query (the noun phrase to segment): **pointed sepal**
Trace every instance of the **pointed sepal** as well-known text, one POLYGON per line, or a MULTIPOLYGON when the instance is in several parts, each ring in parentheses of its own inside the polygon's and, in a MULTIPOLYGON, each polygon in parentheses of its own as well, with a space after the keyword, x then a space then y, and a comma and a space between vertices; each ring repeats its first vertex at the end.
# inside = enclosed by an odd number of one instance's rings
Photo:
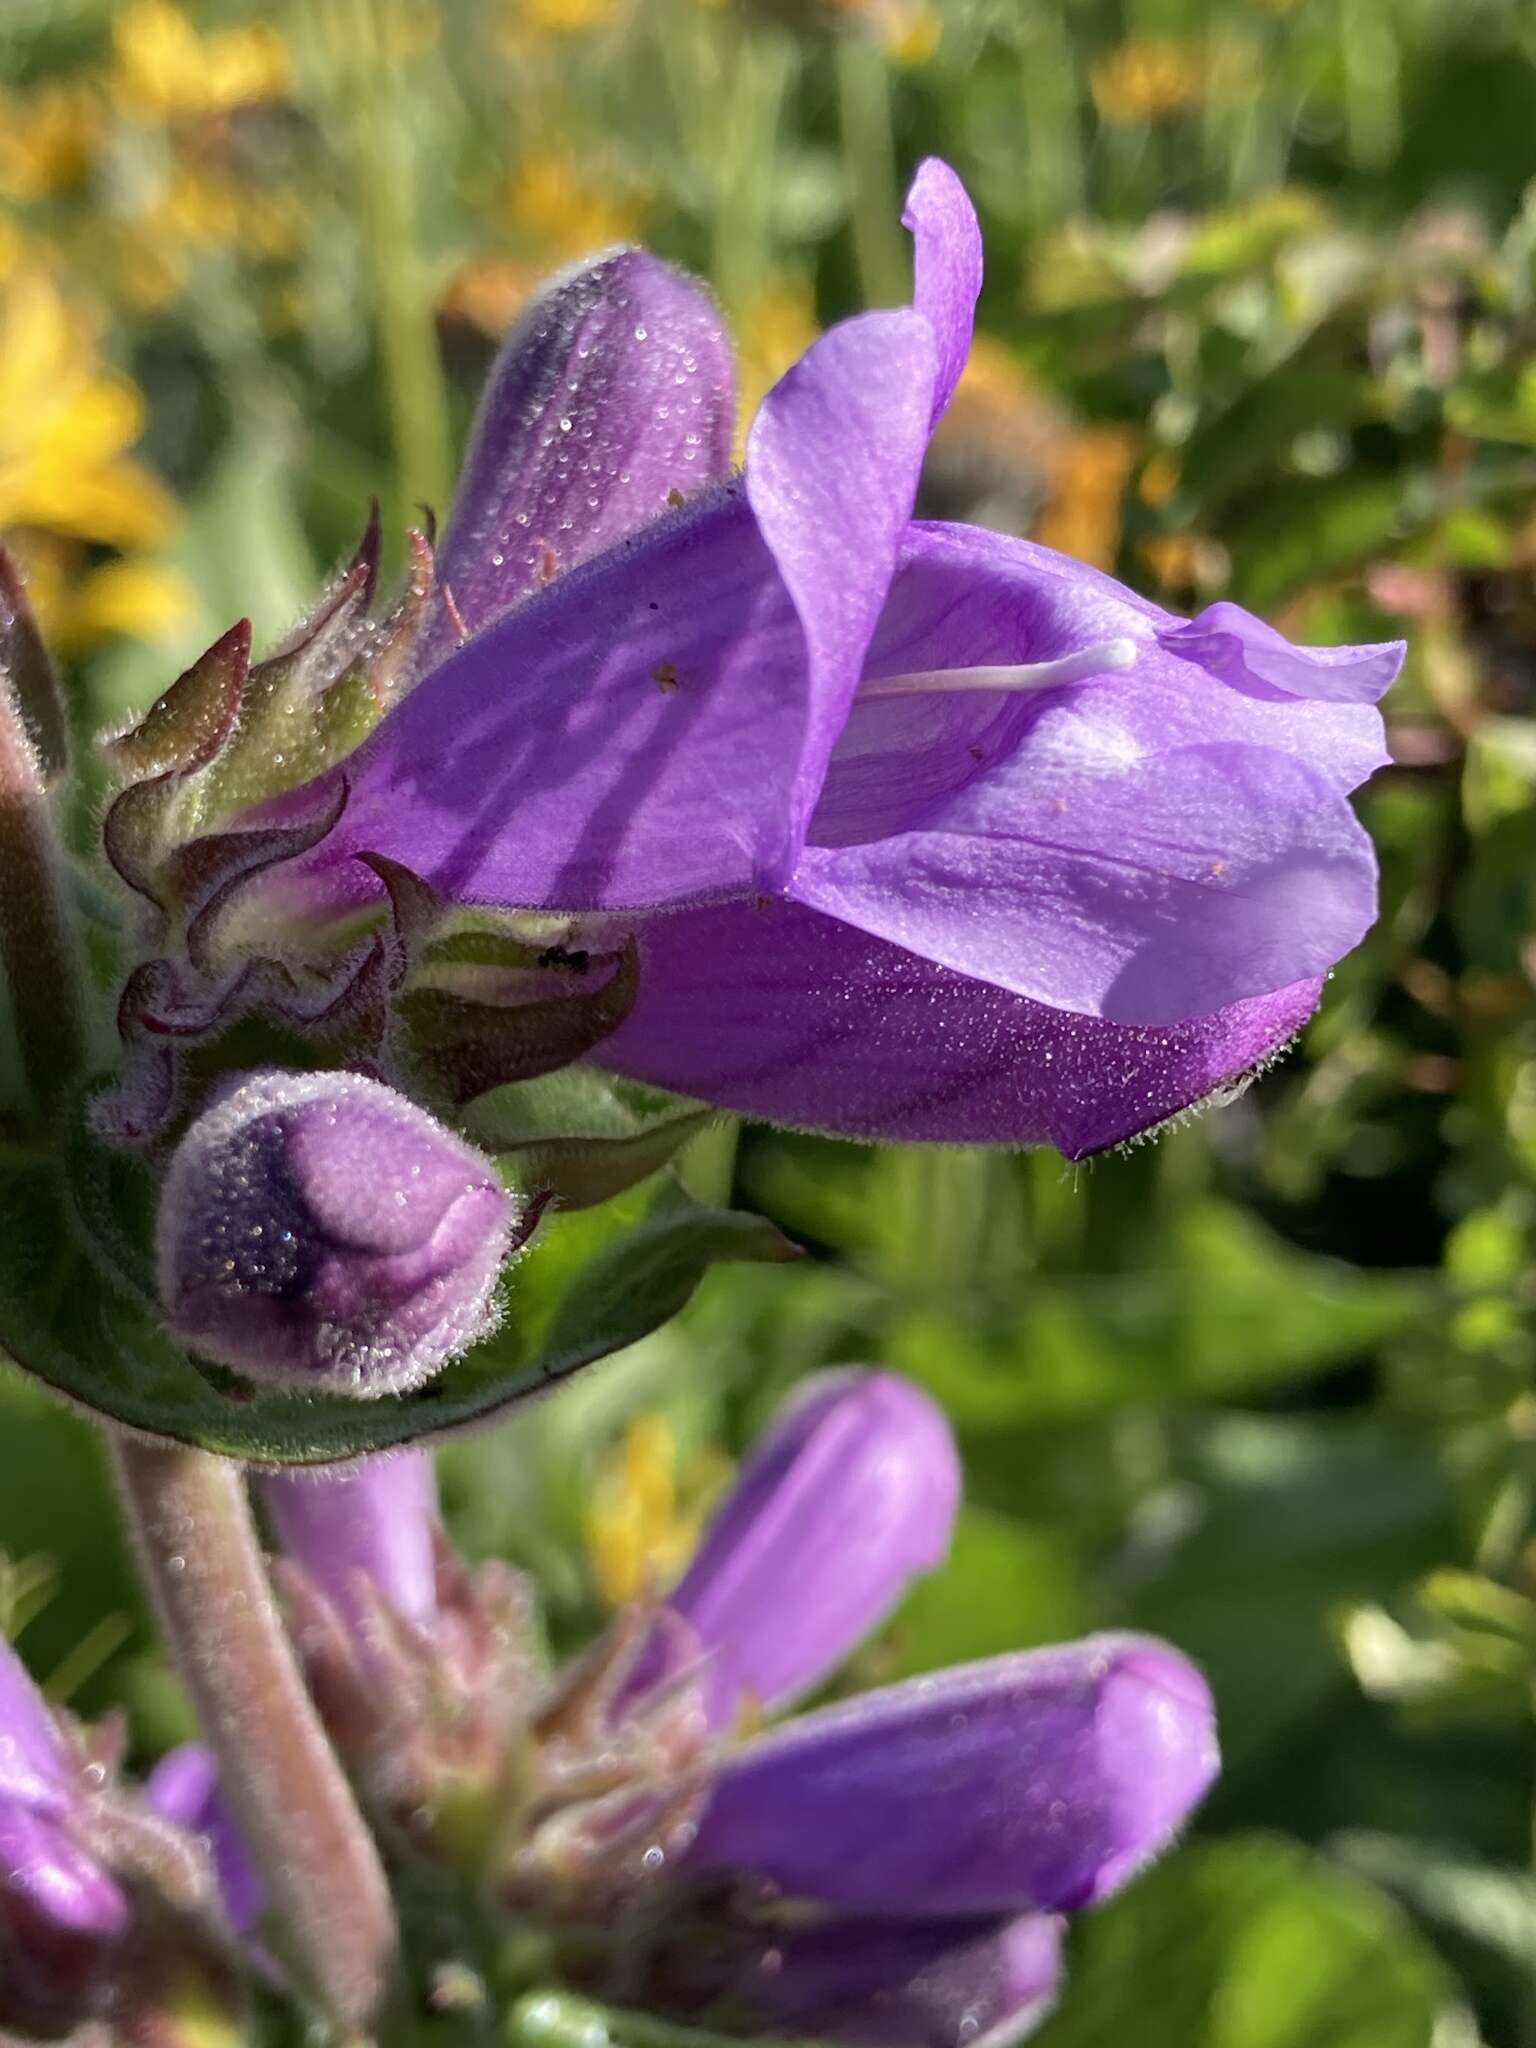
POLYGON ((520 1190, 544 1192, 565 1208, 585 1208, 607 1201, 664 1168, 718 1114, 707 1105, 611 1075, 593 1066, 577 1064, 513 1086, 498 1087, 474 1098, 464 1106, 461 1120, 466 1131, 496 1155, 504 1175, 520 1190))
POLYGON ((585 1056, 622 1024, 638 994, 639 952, 632 936, 625 934, 584 942, 565 920, 461 910, 444 902, 418 875, 391 859, 364 856, 388 889, 401 981, 394 1001, 400 1056, 432 1095, 458 1106, 503 1085, 544 1076, 585 1056))

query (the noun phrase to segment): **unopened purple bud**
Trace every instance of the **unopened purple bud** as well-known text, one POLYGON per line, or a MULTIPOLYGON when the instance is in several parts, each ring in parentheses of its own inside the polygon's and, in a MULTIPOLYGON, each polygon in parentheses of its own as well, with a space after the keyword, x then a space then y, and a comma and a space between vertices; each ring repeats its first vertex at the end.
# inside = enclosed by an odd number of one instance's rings
POLYGON ((1054 2004, 1062 1974, 1062 1921, 1052 1916, 1029 1914, 1005 1921, 861 1919, 838 1920, 791 1932, 764 1953, 745 1998, 774 2025, 860 2048, 1003 2048, 1030 2033, 1054 2004))
POLYGON ((48 1710, 14 1652, 0 1640, 0 2025, 34 2033, 63 2032, 93 2015, 110 1987, 112 1964, 132 1918, 128 1901, 112 1876, 75 1837, 71 1826, 84 1795, 48 1710))
POLYGON ((685 1622, 709 1662, 702 1685, 712 1723, 727 1724, 743 1702, 774 1710, 818 1685, 889 1615, 915 1576, 940 1564, 949 1549, 962 1484, 957 1452, 945 1415, 923 1391, 890 1372, 849 1368, 820 1375, 802 1385, 756 1445, 668 1604, 685 1622))
POLYGON ((1164 1846, 1208 1788, 1219 1766, 1212 1703, 1204 1678, 1176 1652, 1151 1638, 1105 1635, 1069 1645, 994 1659, 903 1683, 811 1714, 750 1744, 726 1762, 688 1855, 691 1867, 747 1872, 792 1894, 853 1912, 948 1916, 1072 1911, 1107 1896, 1164 1846))
POLYGON ((196 1120, 174 1153, 162 1196, 157 1233, 160 1289, 174 1335, 193 1351, 269 1385, 368 1398, 415 1388, 482 1334, 493 1320, 492 1293, 520 1215, 490 1161, 405 1098, 378 1082, 351 1073, 296 1074, 274 1071, 253 1074, 196 1120))
POLYGON ((436 1609, 436 1569, 433 1538, 438 1512, 432 1455, 418 1449, 311 1472, 265 1474, 258 1479, 261 1495, 282 1551, 300 1565, 355 1630, 365 1625, 359 1598, 359 1577, 364 1574, 397 1614, 418 1622, 429 1619, 436 1609))

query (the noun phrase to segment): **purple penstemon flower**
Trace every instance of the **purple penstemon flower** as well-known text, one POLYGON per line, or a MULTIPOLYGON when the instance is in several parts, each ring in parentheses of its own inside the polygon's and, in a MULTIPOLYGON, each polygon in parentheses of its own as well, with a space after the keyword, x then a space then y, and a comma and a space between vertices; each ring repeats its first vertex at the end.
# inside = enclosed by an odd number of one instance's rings
POLYGON ((115 1739, 93 1745, 42 1697, 15 1651, 0 1638, 0 2034, 54 2039, 114 2021, 113 2039, 182 2041, 176 2016, 195 2006, 206 2024, 218 2024, 238 2001, 228 1975, 215 1882, 195 1833, 179 1826, 180 1814, 119 1782, 111 1765, 115 1739))
POLYGON ((122 1886, 80 1839, 75 1820, 88 1801, 79 1762, 72 1767, 65 1740, 14 1652, 0 1639, 0 1859, 6 1878, 0 1885, 0 2024, 40 2031, 75 2023, 102 2009, 113 1967, 132 1922, 132 1909, 122 1886))
POLYGON ((1252 1071, 1293 1034, 1375 914, 1375 862, 1348 795, 1384 758, 1376 700, 1398 671, 1400 644, 1303 649, 1229 602, 1186 621, 1053 550, 969 527, 910 522, 924 447, 964 368, 982 265, 976 218, 954 173, 932 159, 917 172, 905 215, 917 247, 914 305, 852 318, 824 335, 763 401, 739 478, 726 471, 728 365, 718 325, 697 288, 633 251, 557 283, 509 344, 482 412, 447 543, 426 671, 345 765, 346 808, 317 846, 252 883, 235 923, 250 931, 346 915, 379 894, 366 854, 398 862, 457 904, 515 907, 563 917, 571 950, 638 940, 638 987, 630 1011, 591 1056, 619 1072, 774 1120, 873 1137, 1051 1143, 1075 1157, 1141 1131, 1252 1071))
MULTIPOLYGON (((549 1680, 524 1666, 521 1697, 499 1700, 504 1750, 518 1760, 513 1777, 483 1772, 477 1804, 492 1811, 475 1837, 508 1908, 549 1935, 555 1971, 575 1987, 738 2032, 802 2031, 883 2048, 957 2048, 978 2038, 1017 2039, 1051 2004, 1061 1976, 1062 1917, 1107 1897, 1164 1847, 1205 1791, 1218 1767, 1211 1700, 1200 1674, 1164 1643, 1113 1634, 909 1680, 750 1732, 824 1680, 948 1547, 958 1502, 958 1465, 943 1414, 918 1390, 891 1373, 846 1369, 806 1382, 759 1441, 673 1592, 621 1614, 589 1653, 549 1680)), ((342 1558, 348 1606, 333 1611, 356 1645, 358 1694, 377 1687, 381 1616, 437 1651, 446 1691, 470 1704, 475 1613, 440 1562, 441 1599, 424 1611, 419 1572, 400 1564, 398 1521, 429 1512, 426 1453, 373 1464, 366 1481, 269 1478, 262 1484, 288 1554, 288 1584, 336 1590, 342 1558), (374 1602, 357 1602, 360 1576, 372 1579, 374 1602)), ((334 1644, 310 1668, 337 1735, 365 1785, 402 1808, 419 1807, 435 1780, 384 1748, 362 1705, 337 1684, 334 1644)), ((417 1836, 440 1856, 464 1839, 438 1830, 417 1836)), ((299 1642, 318 1640, 312 1603, 299 1642)), ((480 1675, 505 1689, 507 1666, 480 1675)))

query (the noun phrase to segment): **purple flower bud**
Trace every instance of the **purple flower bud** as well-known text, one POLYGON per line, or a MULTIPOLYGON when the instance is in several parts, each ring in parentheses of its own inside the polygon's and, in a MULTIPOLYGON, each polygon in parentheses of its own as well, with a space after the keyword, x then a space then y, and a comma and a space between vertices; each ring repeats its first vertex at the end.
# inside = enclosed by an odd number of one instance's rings
POLYGON ((1102 1899, 1162 1848, 1209 1786, 1218 1766, 1212 1702, 1203 1677, 1177 1653, 1151 1638, 1106 1635, 1059 1647, 994 1659, 905 1683, 819 1711, 764 1737, 727 1761, 688 1854, 691 1867, 748 1872, 798 1896, 861 1913, 955 1916, 1069 1911, 1102 1899))
POLYGON ((280 1545, 328 1597, 354 1630, 362 1629, 364 1617, 358 1598, 358 1575, 366 1575, 391 1607, 411 1620, 427 1620, 436 1609, 436 1572, 433 1535, 438 1513, 434 1470, 430 1453, 418 1449, 311 1472, 264 1474, 257 1483, 280 1545))
POLYGON ((439 581, 448 598, 429 637, 427 659, 439 659, 454 646, 453 614, 471 637, 547 581, 663 513, 679 491, 690 493, 729 474, 734 411, 731 354, 721 316, 703 288, 641 249, 623 247, 555 278, 531 303, 506 338, 477 415, 455 504, 438 560, 439 581))
POLYGON ((118 1884, 76 1837, 72 1825, 85 1795, 48 1710, 14 1652, 0 1640, 0 2025, 29 2032, 64 2031, 92 2015, 109 1987, 111 1966, 130 1924, 131 1908, 118 1884))
POLYGON ((890 1613, 916 1575, 940 1564, 949 1549, 962 1481, 948 1421, 927 1395, 892 1372, 852 1369, 822 1374, 800 1388, 753 1450, 669 1602, 711 1660, 704 1681, 705 1707, 714 1726, 727 1724, 745 1700, 773 1710, 815 1687, 890 1613))
POLYGON ((745 1996, 773 2025, 864 2048, 988 2048, 1020 2041, 1046 2015, 1056 1996, 1062 1972, 1062 1921, 1049 1915, 1029 1914, 1007 1921, 848 1919, 794 1931, 764 1954, 745 1996))
POLYGON ((156 1814, 206 1839, 212 1859, 225 1916, 234 1934, 246 1936, 259 1920, 265 1905, 263 1885, 220 1794, 213 1755, 204 1745, 191 1741, 169 1752, 152 1771, 144 1787, 145 1801, 156 1814))
POLYGON ((162 1196, 157 1233, 160 1287, 174 1335, 191 1349, 269 1385, 369 1398, 416 1387, 483 1333, 493 1319, 492 1290, 521 1217, 488 1160, 394 1090, 356 1074, 253 1074, 196 1120, 174 1153, 162 1196))

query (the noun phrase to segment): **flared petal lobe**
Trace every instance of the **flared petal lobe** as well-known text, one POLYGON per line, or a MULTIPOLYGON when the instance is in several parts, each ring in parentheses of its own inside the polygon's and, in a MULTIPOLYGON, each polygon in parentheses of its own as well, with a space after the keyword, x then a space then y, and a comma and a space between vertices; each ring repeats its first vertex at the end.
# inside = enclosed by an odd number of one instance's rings
POLYGON ((937 1566, 948 1552, 960 1495, 959 1459, 946 1418, 922 1391, 892 1373, 848 1369, 808 1380, 752 1451, 667 1605, 684 1620, 708 1663, 703 1682, 707 1714, 716 1727, 728 1726, 744 1705, 775 1711, 822 1682, 890 1613, 916 1575, 937 1566))
POLYGON ((693 1868, 747 1872, 797 1896, 856 1912, 949 1916, 1073 1911, 1106 1896, 1165 1845, 1210 1785, 1218 1763, 1212 1701, 1200 1673, 1168 1647, 1149 1638, 1107 1636, 947 1671, 815 1712, 756 1741, 727 1762, 701 1820, 688 1860, 693 1868))
POLYGON ((863 697, 840 740, 791 892, 798 901, 952 969, 1059 1008, 1127 1024, 1168 1026, 1324 973, 1364 934, 1376 911, 1376 859, 1345 795, 1383 758, 1381 723, 1370 702, 1396 674, 1401 648, 1299 649, 1234 606, 1214 607, 1190 626, 1051 551, 962 528, 914 529, 867 663, 863 697), (1099 647, 1117 658, 1069 683, 1008 693, 942 689, 946 671, 1061 662, 1099 647), (893 674, 907 679, 895 697, 878 687, 893 674), (1287 687, 1253 678, 1255 664, 1287 687))
POLYGON ((534 299, 508 334, 485 388, 438 562, 440 587, 447 595, 425 639, 421 658, 428 668, 452 649, 461 634, 477 634, 530 593, 664 512, 676 494, 690 495, 729 474, 734 423, 734 383, 730 344, 721 315, 704 287, 639 248, 611 252, 553 281, 534 299))
POLYGON ((1055 1917, 1031 1914, 1008 1920, 910 1922, 898 1919, 842 1919, 791 1933, 769 1953, 744 1994, 772 2023, 857 2048, 1003 2048, 1026 2037, 1050 2010, 1062 1980, 1062 1922, 1055 1917))
POLYGON ((1310 981, 1164 1030, 1117 1026, 1027 1001, 792 904, 727 905, 656 920, 643 933, 639 997, 631 1014, 595 1057, 618 1072, 781 1124, 867 1139, 1052 1146, 1074 1160, 1128 1139, 1240 1082, 1282 1048, 1312 1015, 1321 985, 1310 981))
POLYGON ((756 522, 794 604, 803 633, 808 711, 800 736, 787 809, 777 831, 760 838, 756 885, 778 889, 794 869, 836 739, 848 716, 870 638, 883 607, 913 504, 939 385, 938 338, 930 321, 917 312, 872 313, 846 322, 825 334, 770 392, 753 424, 747 451, 746 487, 756 522))
POLYGON ((902 218, 914 241, 914 309, 928 321, 935 337, 938 365, 931 416, 935 423, 947 406, 966 364, 972 341, 974 310, 982 285, 983 255, 979 223, 965 188, 951 168, 940 159, 928 158, 919 166, 907 195, 902 218))
POLYGON ((366 1576, 389 1607, 413 1621, 429 1620, 436 1607, 434 1531, 438 1516, 435 1474, 430 1452, 417 1448, 314 1472, 259 1474, 260 1495, 283 1553, 299 1564, 355 1631, 365 1626, 366 1605, 360 1595, 359 1576, 366 1576))

